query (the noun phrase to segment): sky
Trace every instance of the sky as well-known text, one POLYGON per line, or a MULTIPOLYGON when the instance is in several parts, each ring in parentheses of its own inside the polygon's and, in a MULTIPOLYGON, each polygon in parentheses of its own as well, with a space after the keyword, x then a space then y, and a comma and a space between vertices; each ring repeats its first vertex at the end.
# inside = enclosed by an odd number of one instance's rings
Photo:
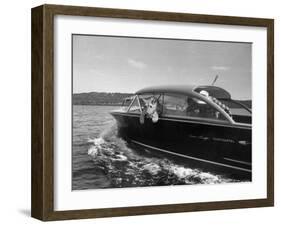
POLYGON ((210 85, 217 74, 219 77, 214 85, 224 88, 230 92, 233 99, 251 99, 252 67, 252 48, 250 43, 219 42, 205 41, 140 38, 84 35, 73 35, 73 93, 92 92, 112 92, 133 93, 147 86, 188 84, 199 85, 210 85))

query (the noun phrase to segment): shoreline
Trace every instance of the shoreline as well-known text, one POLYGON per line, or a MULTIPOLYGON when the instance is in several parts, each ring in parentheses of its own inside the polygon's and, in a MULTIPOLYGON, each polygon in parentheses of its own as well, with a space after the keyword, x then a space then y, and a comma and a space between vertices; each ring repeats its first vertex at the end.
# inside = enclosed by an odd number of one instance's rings
POLYGON ((120 105, 112 104, 72 104, 72 106, 110 106, 115 107, 113 106, 118 107, 122 107, 121 103, 120 105))

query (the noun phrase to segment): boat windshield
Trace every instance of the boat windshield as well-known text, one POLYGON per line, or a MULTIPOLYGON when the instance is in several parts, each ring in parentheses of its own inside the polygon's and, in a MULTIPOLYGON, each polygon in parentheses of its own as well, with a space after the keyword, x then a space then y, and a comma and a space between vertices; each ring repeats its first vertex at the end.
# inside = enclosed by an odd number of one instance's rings
POLYGON ((162 103, 162 99, 163 99, 161 94, 142 94, 135 96, 135 97, 133 101, 130 105, 128 111, 128 112, 139 113, 147 109, 149 104, 151 101, 152 100, 156 100, 158 106, 159 104, 159 107, 162 103))
POLYGON ((136 113, 140 113, 141 112, 139 102, 137 96, 135 96, 133 100, 128 109, 128 112, 136 113))
POLYGON ((124 97, 122 104, 122 110, 127 111, 129 106, 130 106, 131 103, 134 98, 134 96, 129 97, 125 98, 124 97))
MULTIPOLYGON (((152 100, 156 101, 157 105, 157 110, 158 114, 165 116, 182 117, 190 117, 211 119, 227 121, 227 118, 220 112, 215 108, 203 100, 194 97, 190 97, 185 95, 165 93, 166 94, 153 94, 149 93, 147 94, 142 94, 131 97, 126 100, 124 100, 123 105, 127 110, 128 112, 141 114, 141 112, 146 111, 152 100)), ((251 110, 246 106, 238 102, 231 100, 219 99, 213 98, 209 96, 210 101, 211 100, 225 111, 235 122, 244 123, 251 123, 251 110)))
POLYGON ((216 109, 204 101, 193 97, 189 97, 184 95, 172 94, 164 94, 163 114, 168 116, 185 117, 204 118, 208 119, 223 120, 227 120, 224 115, 223 115, 216 109))

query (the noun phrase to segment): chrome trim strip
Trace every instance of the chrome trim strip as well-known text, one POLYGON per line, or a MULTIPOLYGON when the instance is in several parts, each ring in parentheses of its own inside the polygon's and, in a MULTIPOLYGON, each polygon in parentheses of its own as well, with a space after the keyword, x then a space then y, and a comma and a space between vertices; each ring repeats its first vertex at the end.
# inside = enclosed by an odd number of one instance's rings
POLYGON ((229 158, 223 158, 226 160, 234 162, 243 164, 251 166, 252 164, 249 162, 242 161, 229 158))
MULTIPOLYGON (((159 120, 170 121, 180 122, 191 123, 203 124, 208 125, 212 125, 226 127, 246 129, 251 130, 251 125, 245 124, 245 126, 243 126, 239 124, 221 124, 211 123, 199 121, 192 121, 187 119, 183 120, 179 119, 174 119, 159 117, 159 120)), ((140 117, 140 115, 136 113, 132 113, 124 112, 126 113, 113 111, 112 114, 117 114, 125 116, 134 117, 140 117)))
POLYGON ((253 171, 244 168, 233 166, 225 164, 212 161, 198 158, 186 155, 176 153, 162 149, 158 148, 148 145, 142 143, 134 140, 131 140, 132 142, 143 146, 149 148, 153 149, 170 154, 186 158, 208 163, 216 165, 221 166, 238 170, 247 172, 251 172, 253 171))
POLYGON ((235 124, 221 124, 211 123, 199 121, 184 120, 176 119, 158 118, 160 119, 158 120, 173 121, 180 122, 195 123, 199 124, 212 125, 225 127, 229 127, 234 128, 232 127, 238 128, 247 129, 251 130, 251 128, 247 127, 243 127, 242 125, 242 127, 238 125, 238 126, 235 124))

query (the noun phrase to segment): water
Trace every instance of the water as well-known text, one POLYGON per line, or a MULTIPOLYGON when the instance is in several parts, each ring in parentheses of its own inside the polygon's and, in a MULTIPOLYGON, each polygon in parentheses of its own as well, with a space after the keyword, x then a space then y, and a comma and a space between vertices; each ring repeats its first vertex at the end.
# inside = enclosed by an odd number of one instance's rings
POLYGON ((185 184, 213 184, 231 182, 235 181, 220 175, 215 175, 211 173, 202 171, 198 169, 190 168, 186 162, 177 162, 170 157, 158 156, 145 150, 141 151, 129 146, 125 141, 117 136, 117 127, 114 119, 108 112, 120 107, 110 106, 79 106, 75 105, 73 108, 73 142, 72 165, 72 190, 107 188, 134 187, 145 186, 180 185, 185 184))

